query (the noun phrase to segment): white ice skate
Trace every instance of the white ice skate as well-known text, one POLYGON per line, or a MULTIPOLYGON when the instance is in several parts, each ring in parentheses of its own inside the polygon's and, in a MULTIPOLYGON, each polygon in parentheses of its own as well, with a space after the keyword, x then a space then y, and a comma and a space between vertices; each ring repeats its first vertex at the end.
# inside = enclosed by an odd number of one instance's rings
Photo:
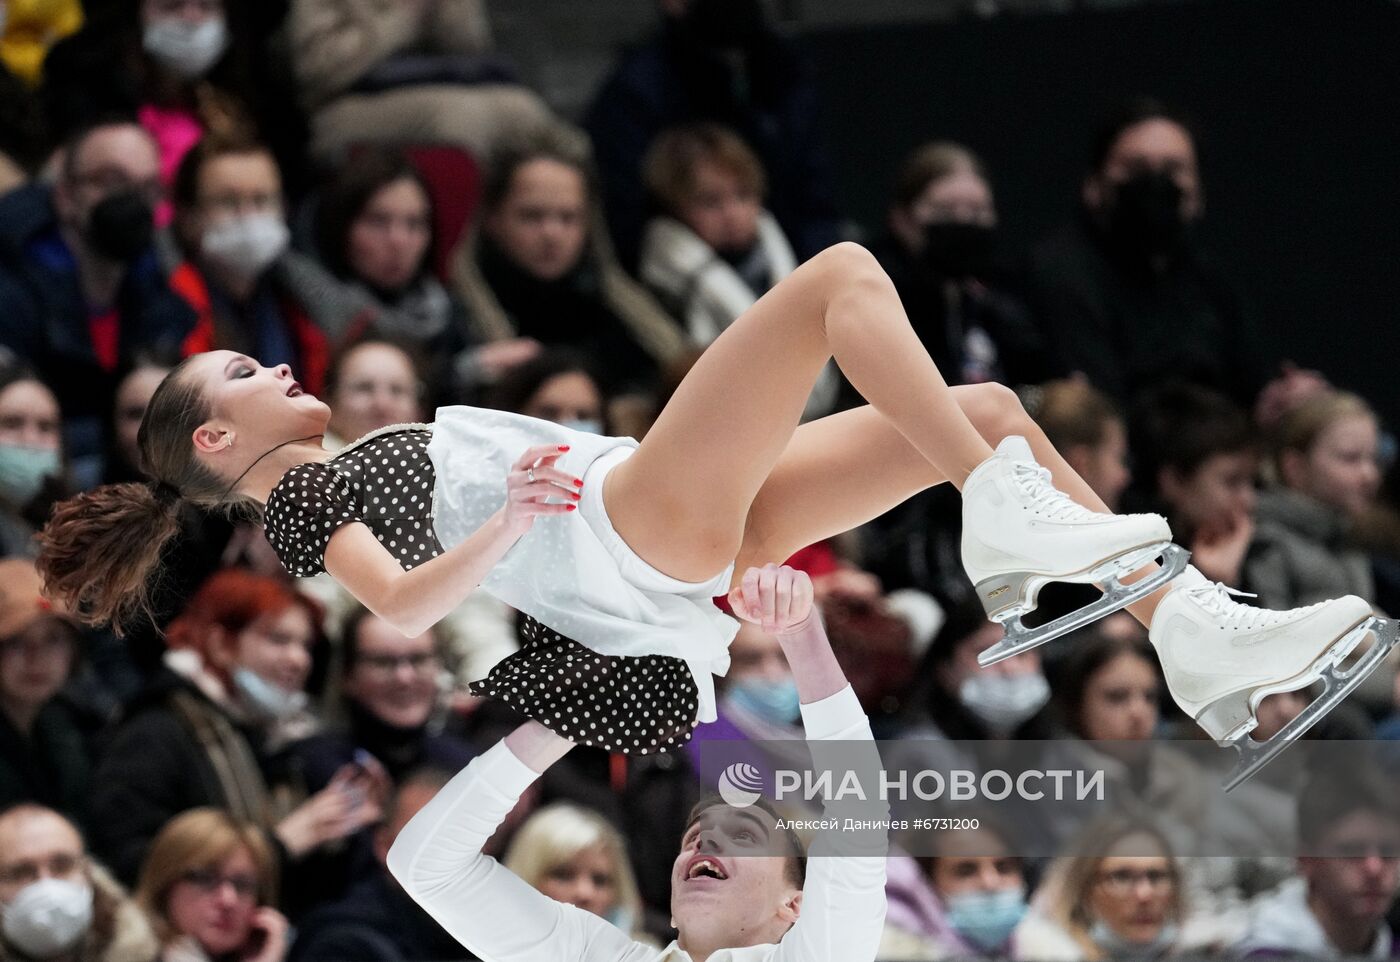
POLYGON ((995 455, 974 469, 963 489, 962 560, 989 618, 1004 626, 1005 637, 978 657, 984 667, 1033 648, 1093 622, 1157 590, 1185 569, 1188 553, 1172 543, 1166 519, 1151 514, 1115 515, 1090 512, 1053 487, 1049 471, 1036 463, 1026 439, 1015 435, 1000 442, 995 455), (1056 581, 1103 585, 1103 598, 1077 611, 1035 628, 1023 625, 1022 616, 1036 608, 1038 592, 1046 584, 1056 581), (1162 569, 1130 585, 1124 585, 1119 578, 1138 570, 1160 556, 1162 569))
POLYGON ((1178 705, 1221 745, 1236 748, 1241 758, 1224 785, 1227 792, 1248 778, 1335 707, 1375 669, 1400 640, 1400 624, 1373 616, 1370 604, 1354 595, 1284 612, 1237 604, 1230 596, 1243 594, 1209 581, 1191 565, 1160 604, 1151 624, 1150 637, 1161 659, 1167 684, 1178 705), (1257 742, 1249 736, 1258 722, 1255 712, 1260 701, 1269 694, 1297 690, 1322 678, 1325 691, 1267 742, 1257 742), (1375 634, 1376 642, 1349 667, 1339 667, 1369 632, 1375 634))

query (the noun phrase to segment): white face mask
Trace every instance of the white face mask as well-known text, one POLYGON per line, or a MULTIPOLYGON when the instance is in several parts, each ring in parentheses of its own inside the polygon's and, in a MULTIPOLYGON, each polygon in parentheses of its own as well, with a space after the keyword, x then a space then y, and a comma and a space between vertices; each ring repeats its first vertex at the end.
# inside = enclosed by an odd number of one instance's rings
POLYGON ((962 705, 997 735, 1009 734, 1043 707, 1050 697, 1050 687, 1041 673, 1007 676, 984 671, 975 671, 959 687, 958 697, 962 705))
POLYGON ((87 880, 75 881, 45 878, 31 884, 21 890, 11 902, 0 907, 0 928, 6 940, 26 955, 36 959, 48 959, 67 951, 79 942, 91 925, 93 909, 93 890, 87 880))
POLYGON ((143 31, 143 46, 147 53, 163 66, 182 77, 192 79, 202 76, 219 60, 228 44, 227 26, 223 17, 219 16, 198 23, 192 24, 179 17, 168 17, 151 22, 143 31))
POLYGON ((601 421, 597 419, 570 419, 559 422, 560 425, 567 428, 585 433, 602 435, 603 430, 603 425, 601 421))
POLYGON ((270 721, 278 721, 289 717, 304 709, 307 703, 307 696, 301 692, 289 691, 264 679, 249 669, 240 666, 233 673, 232 680, 244 703, 262 717, 270 721))
POLYGON ((233 218, 216 223, 204 233, 200 249, 203 256, 219 266, 243 278, 255 278, 286 250, 290 239, 289 229, 280 216, 264 213, 233 218))

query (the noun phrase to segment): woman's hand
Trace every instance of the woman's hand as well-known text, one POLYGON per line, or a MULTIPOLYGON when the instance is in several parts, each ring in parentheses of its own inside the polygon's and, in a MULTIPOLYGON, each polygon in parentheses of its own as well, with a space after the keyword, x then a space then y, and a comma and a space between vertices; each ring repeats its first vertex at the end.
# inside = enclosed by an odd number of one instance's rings
POLYGON ((294 858, 299 858, 326 843, 343 838, 381 820, 387 775, 358 764, 341 766, 327 786, 304 802, 278 823, 274 832, 294 858))
POLYGON ((248 948, 242 955, 243 962, 282 962, 287 952, 289 925, 288 920, 274 908, 263 906, 255 911, 251 921, 248 948))
POLYGON ((803 630, 812 614, 814 594, 812 582, 806 573, 789 567, 769 563, 762 568, 751 567, 745 573, 740 585, 729 591, 729 602, 736 616, 748 622, 760 625, 767 632, 781 636, 803 630))
POLYGON ((559 470, 554 466, 558 459, 570 449, 567 445, 544 445, 529 448, 513 465, 507 477, 507 500, 500 516, 507 531, 513 536, 518 538, 530 530, 537 516, 568 513, 575 510, 581 495, 582 480, 559 470), (564 501, 548 501, 552 497, 564 498, 564 501))

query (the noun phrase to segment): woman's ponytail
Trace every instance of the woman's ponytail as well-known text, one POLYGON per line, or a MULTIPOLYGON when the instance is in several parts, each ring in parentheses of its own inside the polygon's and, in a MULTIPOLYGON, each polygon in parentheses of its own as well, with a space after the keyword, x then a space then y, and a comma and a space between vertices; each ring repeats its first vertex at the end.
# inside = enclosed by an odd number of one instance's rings
POLYGON ((106 485, 74 497, 57 505, 48 523, 38 537, 40 552, 36 563, 48 594, 63 600, 80 619, 91 625, 109 624, 120 636, 136 619, 152 617, 151 596, 165 546, 180 529, 180 496, 174 487, 163 483, 138 482, 106 485))

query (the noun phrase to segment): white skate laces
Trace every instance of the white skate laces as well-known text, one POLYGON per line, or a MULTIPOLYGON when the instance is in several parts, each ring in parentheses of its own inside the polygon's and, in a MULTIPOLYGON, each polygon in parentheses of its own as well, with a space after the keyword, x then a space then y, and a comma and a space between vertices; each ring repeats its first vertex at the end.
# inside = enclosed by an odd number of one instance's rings
POLYGON ((1270 627, 1299 615, 1320 607, 1324 602, 1304 607, 1280 611, 1256 607, 1235 602, 1232 597, 1257 598, 1256 594, 1248 593, 1217 583, 1207 581, 1201 584, 1180 587, 1200 608, 1218 620, 1219 626, 1226 629, 1247 630, 1270 627))
POLYGON ((1030 499, 1029 508, 1050 520, 1069 522, 1091 520, 1099 516, 1079 504, 1054 487, 1050 470, 1035 463, 1022 461, 1013 463, 1013 475, 1024 494, 1030 499))

